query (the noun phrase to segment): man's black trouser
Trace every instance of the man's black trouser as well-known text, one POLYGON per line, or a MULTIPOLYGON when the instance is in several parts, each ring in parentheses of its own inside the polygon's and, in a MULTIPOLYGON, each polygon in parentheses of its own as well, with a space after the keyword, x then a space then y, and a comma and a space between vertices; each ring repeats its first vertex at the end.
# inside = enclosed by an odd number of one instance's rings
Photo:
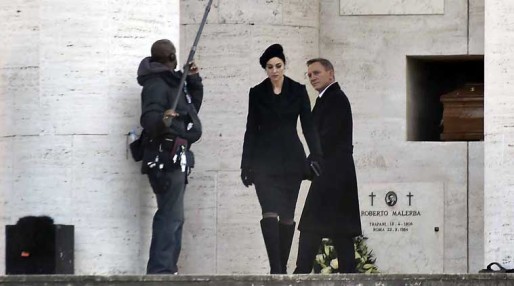
POLYGON ((179 168, 168 172, 163 172, 155 171, 148 174, 149 181, 156 196, 158 209, 154 215, 152 229, 152 237, 148 262, 147 267, 147 274, 167 273, 172 274, 178 272, 177 262, 180 254, 182 237, 182 229, 184 221, 184 207, 183 203, 184 197, 186 175, 179 168))
MULTIPOLYGON (((314 233, 302 231, 300 234, 298 254, 296 267, 294 274, 311 273, 316 255, 322 242, 322 235, 314 233)), ((338 257, 338 273, 356 273, 355 251, 354 248, 353 238, 345 235, 336 235, 331 237, 338 257)))

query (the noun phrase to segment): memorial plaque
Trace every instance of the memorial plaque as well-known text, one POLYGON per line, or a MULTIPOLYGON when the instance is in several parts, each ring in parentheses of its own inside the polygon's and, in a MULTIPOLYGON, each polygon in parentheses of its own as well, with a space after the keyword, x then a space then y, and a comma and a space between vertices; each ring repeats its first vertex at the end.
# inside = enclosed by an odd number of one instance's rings
POLYGON ((377 259, 376 263, 382 273, 442 273, 443 269, 444 184, 435 182, 414 182, 408 183, 365 184, 359 187, 359 195, 362 227, 364 236, 368 237, 367 243, 377 259))
POLYGON ((419 15, 444 14, 444 0, 340 0, 340 15, 419 15))

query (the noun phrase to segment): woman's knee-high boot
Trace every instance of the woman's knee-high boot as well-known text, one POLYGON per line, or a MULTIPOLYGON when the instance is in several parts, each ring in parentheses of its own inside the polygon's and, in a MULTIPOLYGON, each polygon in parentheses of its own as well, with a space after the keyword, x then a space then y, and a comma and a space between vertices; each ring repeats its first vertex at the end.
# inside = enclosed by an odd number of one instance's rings
POLYGON ((261 228, 267 252, 270 265, 270 274, 278 274, 282 273, 281 262, 280 258, 279 229, 278 222, 277 218, 273 218, 264 218, 260 221, 261 225, 261 228))
POLYGON ((282 272, 283 274, 287 274, 287 264, 290 253, 293 238, 296 224, 293 221, 293 224, 287 224, 279 223, 279 228, 280 250, 280 256, 282 272))

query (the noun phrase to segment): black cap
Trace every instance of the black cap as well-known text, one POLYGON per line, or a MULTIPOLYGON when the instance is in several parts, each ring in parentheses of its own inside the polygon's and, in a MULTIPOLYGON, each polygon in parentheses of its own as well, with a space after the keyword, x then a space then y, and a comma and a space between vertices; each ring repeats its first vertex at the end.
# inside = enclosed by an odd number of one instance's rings
POLYGON ((283 52, 283 47, 279 44, 273 44, 266 49, 260 58, 259 61, 262 68, 265 68, 266 64, 271 58, 276 57, 280 58, 284 63, 285 64, 286 63, 285 56, 283 52))

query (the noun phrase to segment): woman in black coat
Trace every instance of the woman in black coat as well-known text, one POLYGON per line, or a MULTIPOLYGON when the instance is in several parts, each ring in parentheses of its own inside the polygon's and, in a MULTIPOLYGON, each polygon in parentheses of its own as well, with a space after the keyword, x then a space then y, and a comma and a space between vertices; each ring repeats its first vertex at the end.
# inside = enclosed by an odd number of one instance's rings
POLYGON ((264 81, 249 90, 249 107, 243 149, 241 168, 241 176, 243 183, 246 187, 254 184, 262 211, 261 227, 272 273, 285 273, 295 227, 294 213, 301 182, 309 170, 305 152, 296 130, 298 117, 300 117, 303 132, 311 153, 310 159, 314 160, 321 157, 321 149, 318 136, 315 130, 312 117, 309 98, 305 86, 285 76, 284 71, 286 62, 282 46, 277 43, 267 48, 260 59, 260 64, 265 70, 268 76, 264 81))

